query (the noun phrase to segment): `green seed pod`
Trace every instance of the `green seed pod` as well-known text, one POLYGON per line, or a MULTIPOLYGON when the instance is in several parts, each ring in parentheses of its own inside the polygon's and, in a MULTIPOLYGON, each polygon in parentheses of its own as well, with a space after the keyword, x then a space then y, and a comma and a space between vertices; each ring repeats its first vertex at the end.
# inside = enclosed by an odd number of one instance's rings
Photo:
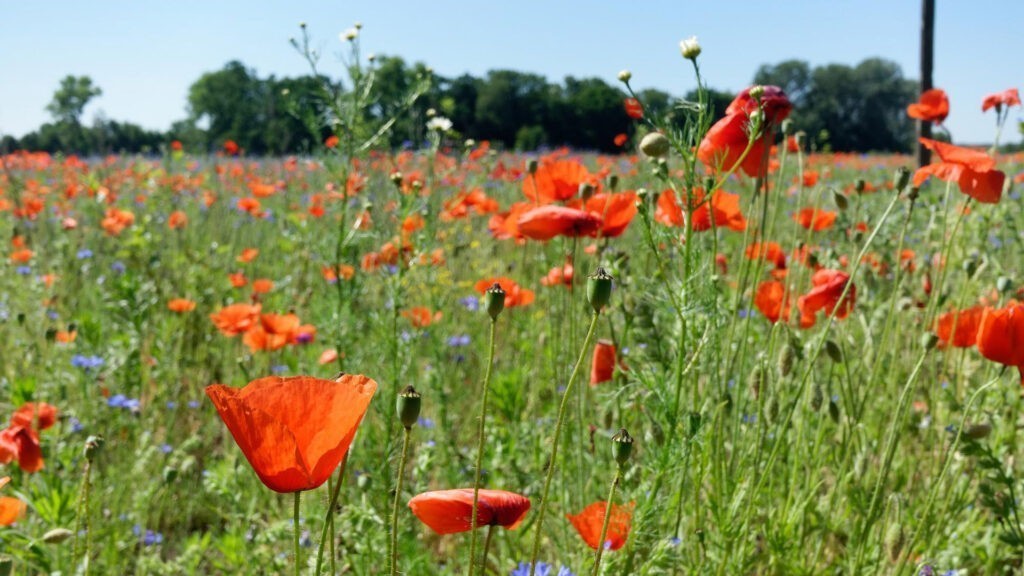
POLYGON ((905 542, 905 534, 903 530, 902 525, 898 523, 893 523, 888 529, 885 536, 885 546, 890 558, 891 562, 897 562, 901 555, 905 542))
POLYGON ((983 422, 985 423, 973 424, 964 429, 964 435, 973 440, 979 440, 989 436, 992 431, 992 425, 988 422, 983 422))
POLYGON ((369 473, 364 473, 357 476, 357 487, 365 491, 369 491, 372 487, 372 477, 369 473))
POLYGON ((854 188, 856 193, 861 194, 863 193, 866 187, 866 180, 859 178, 855 180, 854 188))
POLYGON ((761 393, 767 393, 768 385, 768 377, 767 372, 762 366, 758 365, 751 372, 748 378, 748 384, 751 396, 756 400, 760 399, 761 393))
POLYGON ((968 278, 969 279, 973 278, 979 267, 979 263, 976 257, 970 257, 964 261, 962 265, 964 271, 968 278))
POLYGON ((0 576, 10 576, 13 572, 13 558, 8 555, 4 554, 0 556, 0 576))
POLYGON ((846 196, 839 192, 833 189, 833 198, 835 203, 837 207, 840 211, 844 211, 849 207, 849 202, 846 196))
POLYGON ((784 378, 791 373, 796 357, 796 350, 790 345, 786 345, 781 349, 777 363, 777 367, 780 378, 784 378))
POLYGON ((838 425, 840 420, 840 409, 838 405, 833 399, 829 401, 828 409, 829 417, 834 423, 838 425))
POLYGON ((634 441, 626 429, 622 428, 619 432, 612 437, 612 443, 613 455, 615 460, 619 466, 624 466, 629 459, 632 452, 634 441))
POLYGON ((409 385, 399 393, 396 399, 396 412, 405 429, 409 430, 418 420, 421 408, 421 394, 416 391, 413 386, 409 385))
POLYGON ((69 539, 74 534, 71 530, 64 528, 55 528, 45 533, 42 537, 43 542, 50 544, 59 544, 69 539))
POLYGON ((499 283, 495 282, 492 286, 485 291, 483 298, 483 307, 487 312, 494 322, 504 309, 506 293, 502 288, 499 283))
POLYGON ((792 132, 793 123, 792 119, 786 118, 781 124, 781 130, 784 135, 788 135, 792 132))
POLYGON ((527 164, 527 170, 529 174, 533 175, 537 172, 538 168, 538 161, 535 159, 530 159, 527 164))
POLYGON ((105 441, 101 436, 92 435, 87 438, 84 446, 83 453, 87 461, 92 462, 101 449, 105 441))
POLYGON ((921 340, 922 347, 926 350, 931 350, 935 348, 938 343, 939 339, 937 335, 933 333, 929 332, 922 335, 921 340))
POLYGON ((816 412, 821 408, 824 402, 824 392, 822 386, 819 384, 815 384, 812 390, 811 407, 816 412))
POLYGON ((897 193, 901 192, 906 188, 910 181, 911 171, 905 167, 900 167, 895 170, 893 181, 893 186, 897 193))
POLYGON ((827 354, 833 362, 839 363, 843 363, 842 353, 839 347, 835 342, 831 340, 827 340, 825 344, 825 350, 827 354))
POLYGON ((613 192, 615 192, 618 186, 619 180, 619 176, 616 174, 610 174, 606 179, 607 187, 613 192))
POLYGON ((651 132, 644 136, 639 145, 641 152, 647 156, 653 158, 659 158, 667 154, 670 148, 670 142, 664 135, 658 132, 651 132))
POLYGON ((57 330, 54 328, 48 328, 45 332, 45 338, 47 342, 54 342, 56 338, 57 330))
POLYGON ((765 90, 764 86, 760 85, 756 85, 750 88, 749 93, 750 98, 756 101, 760 100, 763 97, 765 90))
POLYGON ((588 300, 596 313, 598 313, 609 303, 613 285, 613 277, 602 267, 598 267, 594 274, 588 277, 587 286, 587 294, 588 300))
POLYGON ((1009 278, 1004 276, 998 278, 996 285, 999 292, 1004 293, 1010 293, 1013 289, 1013 281, 1009 278))
POLYGON ((593 185, 588 182, 581 182, 578 187, 578 193, 582 200, 586 201, 590 199, 593 195, 595 190, 593 185))
POLYGON ((163 470, 163 480, 165 484, 170 484, 174 482, 178 476, 178 470, 171 466, 166 466, 163 470))

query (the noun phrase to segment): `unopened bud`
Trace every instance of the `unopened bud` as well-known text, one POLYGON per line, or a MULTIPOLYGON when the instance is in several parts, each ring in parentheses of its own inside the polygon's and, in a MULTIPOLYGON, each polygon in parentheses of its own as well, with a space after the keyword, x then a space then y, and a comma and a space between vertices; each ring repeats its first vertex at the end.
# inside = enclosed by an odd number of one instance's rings
POLYGON ((589 200, 593 196, 595 189, 593 185, 588 182, 581 182, 578 187, 578 191, 579 195, 584 201, 589 200))
POLYGON ((827 340, 825 343, 825 351, 832 361, 838 363, 842 363, 843 361, 841 349, 839 347, 835 342, 831 340, 827 340))
POLYGON ((618 73, 618 80, 624 83, 628 83, 632 76, 630 70, 623 70, 618 73))
POLYGON ((497 319, 504 309, 506 293, 499 283, 495 282, 484 294, 483 299, 484 308, 492 319, 492 321, 497 319))
POLYGON ((893 180, 894 189, 898 192, 902 192, 909 183, 911 174, 909 169, 905 167, 900 167, 896 169, 893 180))
POLYGON ((606 180, 608 188, 613 192, 618 188, 619 178, 617 174, 609 174, 606 180))
POLYGON ((613 277, 602 267, 598 267, 595 273, 588 277, 587 288, 587 297, 596 314, 598 313, 609 303, 612 290, 613 282, 613 277))
POLYGON ((992 427, 991 423, 985 422, 986 423, 973 424, 964 429, 964 435, 973 440, 979 440, 988 436, 992 431, 992 427))
POLYGON ((693 36, 680 42, 680 50, 683 57, 687 59, 694 60, 701 54, 701 47, 696 36, 693 36))
POLYGON ((538 168, 538 163, 536 159, 530 159, 527 164, 527 169, 528 173, 532 175, 536 173, 538 168))
POLYGON ((624 466, 629 459, 633 448, 634 440, 629 434, 626 429, 623 428, 616 434, 612 438, 613 457, 619 466, 624 466))
POLYGON ((753 100, 758 101, 763 97, 765 90, 762 85, 755 85, 749 90, 749 95, 753 100))
POLYGON ((835 203, 837 207, 840 211, 844 211, 848 208, 849 204, 847 197, 841 193, 833 189, 833 198, 835 203))
POLYGON ((922 335, 921 340, 922 347, 926 350, 930 350, 935 348, 939 341, 938 336, 933 333, 929 332, 922 335))
POLYGON ((792 346, 786 345, 781 350, 778 359, 777 366, 780 377, 784 378, 791 373, 796 356, 795 350, 792 346))
POLYGON ((859 178, 855 180, 855 191, 859 194, 863 193, 866 187, 866 182, 863 178, 859 178))
POLYGON ((84 446, 83 453, 87 461, 92 462, 104 444, 104 439, 100 436, 91 435, 87 438, 84 446))
POLYGON ((409 430, 418 420, 421 408, 421 394, 416 391, 413 386, 409 385, 398 394, 396 401, 396 412, 405 429, 409 430))
POLYGON ((640 150, 648 157, 657 158, 661 157, 668 153, 670 146, 669 140, 662 134, 658 132, 651 132, 644 136, 639 145, 640 150))
POLYGON ((780 129, 784 135, 788 135, 792 131, 793 123, 792 119, 787 118, 781 122, 780 129))
POLYGON ((1002 276, 997 279, 996 285, 999 292, 1004 293, 1010 293, 1013 289, 1013 282, 1009 277, 1002 276))
POLYGON ((43 542, 50 544, 59 544, 69 539, 74 534, 71 530, 64 528, 56 528, 45 533, 42 537, 43 542))

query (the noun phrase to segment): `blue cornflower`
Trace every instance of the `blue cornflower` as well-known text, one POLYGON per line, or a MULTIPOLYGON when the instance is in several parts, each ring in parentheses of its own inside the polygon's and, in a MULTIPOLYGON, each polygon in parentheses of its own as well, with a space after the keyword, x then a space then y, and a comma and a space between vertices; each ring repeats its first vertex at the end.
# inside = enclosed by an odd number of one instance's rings
POLYGON ((75 257, 80 260, 92 258, 94 254, 92 250, 85 248, 78 251, 75 257))
POLYGON ((463 306, 466 309, 471 312, 476 312, 479 308, 479 299, 475 296, 467 296, 459 300, 459 304, 463 306))
POLYGON ((427 429, 431 429, 435 427, 435 423, 432 419, 424 417, 419 417, 417 424, 421 427, 427 429))
POLYGON ((24 266, 18 266, 16 269, 16 273, 20 275, 26 276, 31 274, 32 271, 30 266, 26 266, 22 265, 24 266))
POLYGON ((469 335, 464 334, 462 335, 457 335, 449 337, 446 344, 450 347, 456 347, 467 346, 470 344, 471 340, 469 335))
POLYGON ((163 443, 159 448, 160 451, 164 454, 168 454, 172 452, 173 450, 172 446, 166 443, 163 443))
POLYGON ((126 271, 126 267, 121 261, 116 261, 111 264, 111 270, 118 274, 122 274, 126 271))
POLYGON ((72 366, 85 369, 87 371, 91 369, 101 367, 104 363, 103 357, 95 356, 86 356, 77 354, 71 357, 71 362, 72 366))

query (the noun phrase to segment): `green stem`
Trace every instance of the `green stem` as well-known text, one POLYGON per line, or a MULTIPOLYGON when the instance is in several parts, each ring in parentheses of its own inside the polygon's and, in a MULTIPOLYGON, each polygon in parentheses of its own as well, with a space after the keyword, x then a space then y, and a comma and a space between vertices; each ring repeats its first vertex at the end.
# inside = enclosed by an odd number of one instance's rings
MULTIPOLYGON (((478 498, 484 449, 485 429, 487 410, 487 403, 489 392, 489 386, 492 372, 495 347, 496 323, 496 318, 492 318, 490 324, 488 357, 483 386, 483 390, 478 427, 477 455, 475 465, 473 499, 471 517, 471 534, 469 575, 473 575, 475 571, 475 556, 477 539, 478 515, 478 498)), ((490 532, 488 532, 488 541, 490 536, 490 532)))
MULTIPOLYGON (((329 530, 333 525, 333 516, 342 484, 347 462, 348 452, 346 452, 339 469, 337 481, 334 485, 329 499, 327 515, 325 518, 322 530, 317 554, 316 569, 315 574, 318 576, 321 572, 324 548, 325 543, 328 539, 328 534, 329 530)), ((332 568, 332 573, 334 573, 334 557, 333 553, 331 558, 332 568)), ((330 533, 333 550, 333 544, 334 536, 333 531, 330 533)))
POLYGON ((596 554, 595 562, 592 575, 597 576, 600 572, 600 568, 603 552, 605 548, 605 540, 607 535, 614 498, 617 487, 621 480, 622 466, 620 465, 617 470, 611 486, 606 504, 604 517, 596 554))
POLYGON ((294 560, 294 570, 295 576, 301 576, 300 544, 300 527, 299 523, 300 517, 300 509, 301 491, 296 491, 294 494, 293 517, 293 538, 294 560))
POLYGON ((400 501, 405 468, 407 460, 411 428, 405 426, 403 437, 403 445, 393 501, 391 525, 391 532, 389 542, 389 553, 388 555, 390 567, 389 573, 393 576, 398 575, 397 564, 397 539, 398 519, 399 501, 400 501))
POLYGON ((487 565, 487 559, 490 546, 494 530, 495 524, 491 524, 488 528, 487 534, 484 545, 483 552, 482 563, 481 561, 482 568, 482 572, 486 573, 487 565))
POLYGON ((577 361, 572 371, 561 401, 553 439, 551 455, 548 463, 548 467, 544 485, 532 550, 530 564, 530 576, 534 576, 536 571, 536 564, 543 532, 542 528, 548 501, 548 495, 557 457, 560 434, 572 388, 593 338, 599 318, 599 312, 594 311, 588 331, 577 361))

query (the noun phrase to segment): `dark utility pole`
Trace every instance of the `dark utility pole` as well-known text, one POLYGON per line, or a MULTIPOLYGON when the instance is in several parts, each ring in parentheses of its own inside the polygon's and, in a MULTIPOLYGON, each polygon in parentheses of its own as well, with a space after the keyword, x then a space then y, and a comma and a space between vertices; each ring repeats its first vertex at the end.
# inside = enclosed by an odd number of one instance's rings
MULTIPOLYGON (((920 48, 920 89, 921 93, 933 88, 933 68, 934 32, 935 0, 922 0, 922 10, 920 48)), ((918 142, 917 149, 918 167, 924 166, 930 163, 930 151, 918 142)), ((917 133, 919 137, 931 138, 931 125, 929 121, 917 120, 917 133)))

